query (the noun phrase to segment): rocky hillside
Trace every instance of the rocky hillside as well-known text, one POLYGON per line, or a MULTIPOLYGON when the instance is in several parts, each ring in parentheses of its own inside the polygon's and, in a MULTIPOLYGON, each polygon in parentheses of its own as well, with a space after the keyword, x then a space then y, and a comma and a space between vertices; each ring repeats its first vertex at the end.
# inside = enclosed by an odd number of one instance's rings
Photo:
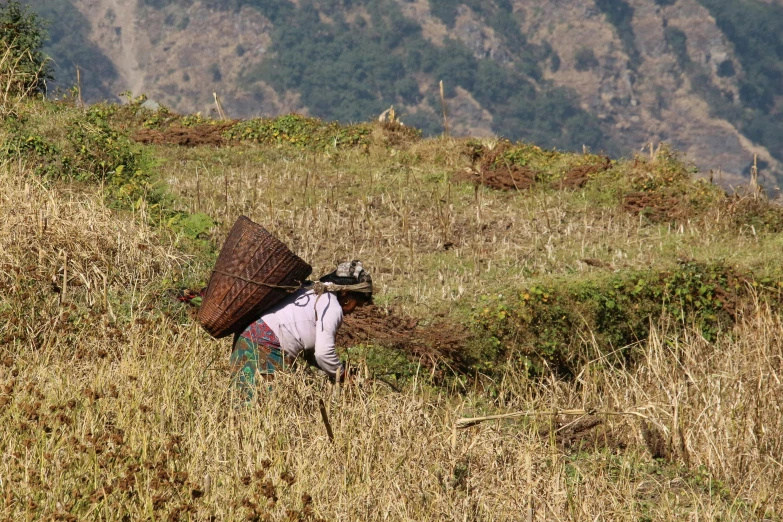
POLYGON ((711 170, 725 183, 739 183, 756 153, 768 187, 783 179, 783 98, 778 95, 783 69, 783 3, 779 0, 609 0, 524 2, 520 0, 361 0, 33 0, 32 5, 52 21, 50 52, 58 64, 59 87, 73 85, 76 65, 80 66, 86 99, 114 98, 123 91, 146 95, 178 111, 210 113, 214 108, 213 91, 220 95, 230 118, 297 112, 346 121, 367 120, 394 104, 405 122, 435 134, 444 130, 437 81, 444 80, 451 134, 493 135, 529 140, 547 147, 602 150, 627 156, 651 143, 670 142, 705 172, 711 170))

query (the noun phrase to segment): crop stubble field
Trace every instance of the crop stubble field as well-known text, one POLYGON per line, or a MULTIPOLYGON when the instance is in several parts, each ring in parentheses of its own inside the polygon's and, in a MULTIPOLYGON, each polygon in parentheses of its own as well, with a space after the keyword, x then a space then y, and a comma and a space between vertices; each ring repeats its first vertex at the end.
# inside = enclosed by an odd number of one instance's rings
MULTIPOLYGON (((781 235, 777 209, 749 195, 731 198, 705 180, 696 181, 670 151, 606 164, 600 156, 558 153, 492 140, 415 139, 383 126, 371 124, 365 142, 346 147, 242 141, 194 146, 132 144, 169 193, 168 199, 134 198, 131 205, 115 205, 104 183, 40 173, 38 155, 7 152, 0 174, 0 438, 0 517, 9 519, 442 520, 583 520, 780 519, 783 441, 783 328, 778 310, 781 235), (253 408, 236 408, 227 365, 229 342, 209 339, 184 308, 167 298, 168 287, 204 282, 222 237, 241 213, 264 225, 323 274, 339 259, 361 258, 374 274, 379 314, 415 321, 414 333, 394 345, 368 334, 341 352, 360 372, 354 383, 337 389, 316 371, 304 369, 279 377, 253 408), (728 281, 704 304, 678 315, 662 302, 656 314, 644 316, 646 333, 625 347, 609 343, 613 315, 631 316, 643 303, 607 299, 603 287, 628 273, 682 274, 685 268, 716 265, 730 267, 728 281), (595 281, 599 311, 561 333, 557 314, 580 316, 584 281, 595 281), (532 416, 453 429, 459 417, 528 411, 532 416), (526 178, 530 186, 501 191, 480 184, 486 177, 504 178, 513 184, 526 178), (323 398, 335 436, 328 439, 317 404, 323 398), (584 182, 566 183, 573 171, 590 165, 584 182), (731 303, 730 320, 712 322, 731 303), (440 337, 466 337, 440 347, 440 337), (563 415, 570 408, 600 413, 563 415), (522 337, 538 328, 533 346, 522 337)), ((80 110, 30 104, 22 137, 32 134, 66 149, 58 127, 79 124, 80 110)))

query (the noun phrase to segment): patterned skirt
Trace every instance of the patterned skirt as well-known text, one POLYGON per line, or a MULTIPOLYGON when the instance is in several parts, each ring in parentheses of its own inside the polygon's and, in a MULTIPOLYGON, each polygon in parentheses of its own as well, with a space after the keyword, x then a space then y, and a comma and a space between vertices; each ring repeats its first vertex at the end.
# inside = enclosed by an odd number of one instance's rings
POLYGON ((280 346, 280 342, 276 335, 261 318, 246 328, 235 340, 233 349, 230 359, 230 363, 234 377, 234 387, 243 397, 246 403, 253 400, 256 384, 256 373, 268 376, 274 374, 277 370, 284 369, 287 364, 286 357, 280 346))

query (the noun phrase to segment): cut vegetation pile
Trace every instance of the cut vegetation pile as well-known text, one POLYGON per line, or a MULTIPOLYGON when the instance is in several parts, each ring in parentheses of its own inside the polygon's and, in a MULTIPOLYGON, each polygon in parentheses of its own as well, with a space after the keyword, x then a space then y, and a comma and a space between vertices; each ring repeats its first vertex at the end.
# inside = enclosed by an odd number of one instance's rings
POLYGON ((572 190, 584 187, 593 175, 608 170, 611 166, 611 160, 605 156, 585 155, 579 163, 564 166, 567 170, 555 179, 548 175, 553 162, 561 159, 559 154, 543 150, 535 146, 520 144, 515 145, 503 140, 485 145, 479 142, 469 142, 466 154, 471 160, 471 167, 456 178, 460 181, 469 181, 497 190, 527 190, 535 186, 537 182, 549 181, 552 187, 563 190, 572 190))
POLYGON ((217 146, 223 146, 227 141, 223 134, 235 124, 232 123, 221 123, 217 124, 204 124, 191 126, 171 125, 164 129, 148 128, 139 129, 132 135, 132 139, 137 142, 147 144, 185 146, 189 147, 206 145, 217 146))
POLYGON ((454 323, 440 322, 430 325, 421 325, 420 320, 400 317, 394 313, 392 309, 370 306, 356 311, 345 318, 343 326, 338 333, 338 343, 342 346, 350 346, 362 344, 374 344, 387 349, 396 350, 402 355, 434 372, 445 364, 454 371, 469 372, 472 361, 465 359, 469 356, 468 347, 474 335, 465 327, 454 323))
POLYGON ((779 519, 783 513, 783 412, 783 326, 781 322, 781 210, 761 196, 732 194, 693 176, 688 166, 664 148, 655 156, 615 160, 493 140, 420 139, 414 131, 387 122, 344 126, 296 116, 228 123, 146 110, 137 102, 89 108, 29 99, 0 125, 0 425, 0 519, 461 520, 554 520, 779 519), (230 386, 229 340, 214 341, 195 324, 185 308, 167 298, 172 287, 203 285, 229 226, 242 214, 262 224, 323 275, 339 260, 361 258, 373 275, 377 305, 345 318, 339 352, 355 370, 352 384, 337 389, 319 372, 305 368, 279 375, 251 409, 237 408, 230 386), (452 429, 459 418, 522 412, 512 420, 476 422, 464 430, 452 429), (231 145, 174 139, 190 132, 231 145), (334 438, 326 434, 318 399, 323 400, 334 438))

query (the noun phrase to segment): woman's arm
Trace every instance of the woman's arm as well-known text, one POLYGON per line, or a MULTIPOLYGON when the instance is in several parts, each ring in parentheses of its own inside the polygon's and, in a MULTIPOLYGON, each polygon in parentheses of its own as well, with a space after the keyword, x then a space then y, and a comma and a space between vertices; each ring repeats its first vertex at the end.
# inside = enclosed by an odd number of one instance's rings
POLYGON ((335 377, 338 369, 343 368, 335 349, 335 339, 337 331, 342 324, 343 316, 342 310, 335 295, 327 292, 321 296, 316 305, 317 317, 315 326, 316 330, 314 355, 318 366, 331 377, 335 377))

